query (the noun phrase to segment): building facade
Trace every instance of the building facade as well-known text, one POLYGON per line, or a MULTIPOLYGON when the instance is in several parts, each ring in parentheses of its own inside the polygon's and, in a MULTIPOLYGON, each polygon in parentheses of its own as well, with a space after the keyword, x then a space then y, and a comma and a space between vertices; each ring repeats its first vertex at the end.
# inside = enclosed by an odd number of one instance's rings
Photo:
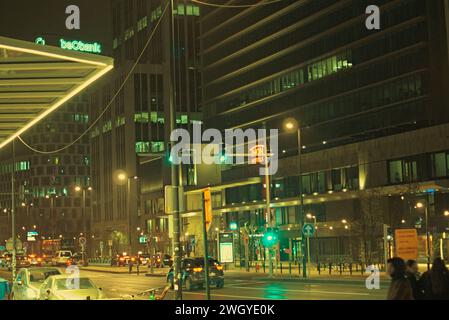
MULTIPOLYGON (((449 197, 447 190, 446 137, 448 133, 448 80, 447 1, 393 0, 366 1, 354 0, 343 1, 323 0, 305 1, 287 0, 264 6, 253 6, 237 12, 228 8, 217 8, 203 14, 200 19, 204 124, 210 128, 266 128, 279 129, 279 150, 271 150, 279 155, 279 170, 271 179, 271 214, 280 233, 278 260, 298 260, 301 255, 301 228, 304 222, 314 223, 318 231, 310 240, 310 261, 323 262, 356 261, 366 263, 383 263, 386 254, 392 254, 388 241, 395 238, 388 233, 400 228, 416 228, 420 237, 420 260, 425 256, 424 210, 415 207, 418 201, 424 201, 428 207, 433 255, 447 255, 446 234, 449 222, 445 213, 449 197), (381 12, 381 30, 367 30, 365 7, 378 4, 381 12), (301 129, 301 167, 298 166, 298 137, 282 127, 287 118, 295 118, 301 129), (300 211, 301 196, 305 204, 300 211)), ((236 223, 237 260, 242 259, 245 245, 243 232, 252 234, 249 241, 249 260, 264 260, 260 241, 266 222, 264 178, 259 176, 259 167, 254 165, 222 166, 221 183, 212 189, 216 202, 213 227, 218 232, 231 231, 230 223, 236 223)), ((188 211, 184 214, 191 221, 183 232, 194 235, 198 253, 202 253, 200 229, 194 227, 202 222, 194 196, 187 195, 188 211)), ((210 252, 216 248, 216 235, 211 235, 210 252)))
MULTIPOLYGON (((96 119, 115 94, 119 93, 91 133, 93 189, 100 191, 93 196, 93 223, 94 233, 99 235, 96 246, 105 248, 104 256, 125 252, 148 251, 148 242, 140 243, 141 235, 159 242, 157 250, 167 252, 170 246, 169 231, 169 216, 164 213, 164 186, 171 182, 170 168, 165 156, 168 147, 170 108, 172 103, 175 111, 176 126, 188 129, 193 121, 200 120, 199 62, 197 57, 199 8, 186 1, 174 1, 173 11, 169 1, 123 0, 111 1, 113 22, 112 27, 113 54, 116 70, 108 80, 103 82, 103 88, 94 95, 91 102, 91 118, 96 119), (136 61, 137 65, 121 90, 119 90, 136 61), (146 43, 151 38, 148 47, 144 50, 146 43)), ((184 175, 190 174, 187 167, 184 175)))

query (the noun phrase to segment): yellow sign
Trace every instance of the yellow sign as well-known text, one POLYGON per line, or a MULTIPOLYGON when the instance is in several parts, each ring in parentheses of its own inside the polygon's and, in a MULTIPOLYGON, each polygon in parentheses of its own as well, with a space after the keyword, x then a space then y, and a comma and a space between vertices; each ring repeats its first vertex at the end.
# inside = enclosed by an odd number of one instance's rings
POLYGON ((418 257, 418 238, 416 229, 395 229, 395 234, 396 256, 397 256, 405 260, 416 260, 418 257))
POLYGON ((212 220, 212 209, 211 192, 210 188, 206 188, 203 192, 204 196, 204 203, 205 217, 206 231, 208 232, 211 226, 212 220))
POLYGON ((265 146, 263 145, 255 145, 249 150, 250 152, 250 164, 258 164, 265 163, 265 155, 266 157, 265 146))

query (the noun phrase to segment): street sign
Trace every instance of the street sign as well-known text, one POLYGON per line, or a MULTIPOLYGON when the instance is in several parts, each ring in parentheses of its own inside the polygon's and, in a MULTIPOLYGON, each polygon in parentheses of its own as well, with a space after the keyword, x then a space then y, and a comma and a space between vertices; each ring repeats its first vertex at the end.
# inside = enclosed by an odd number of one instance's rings
POLYGON ((311 237, 313 236, 315 232, 315 228, 313 224, 307 223, 305 225, 304 223, 302 230, 302 234, 306 237, 311 237))
POLYGON ((142 244, 146 244, 147 242, 147 236, 145 235, 141 236, 139 238, 139 243, 142 244))
POLYGON ((396 255, 404 260, 416 260, 418 257, 418 238, 416 229, 395 229, 395 233, 396 255))
POLYGON ((206 188, 203 192, 204 196, 204 203, 205 217, 206 231, 208 232, 211 226, 213 216, 212 215, 212 205, 211 192, 210 188, 206 188))
POLYGON ((31 231, 27 232, 27 241, 31 242, 35 242, 36 240, 37 235, 38 237, 38 232, 36 231, 31 231))
POLYGON ((84 237, 80 237, 79 240, 79 245, 81 246, 85 246, 86 244, 86 238, 84 237))
POLYGON ((233 237, 233 233, 220 233, 219 236, 219 259, 221 263, 230 263, 234 262, 234 250, 233 237))
POLYGON ((249 150, 250 154, 249 163, 252 164, 260 164, 265 162, 265 157, 266 155, 265 146, 261 144, 260 145, 256 145, 254 146, 249 150))

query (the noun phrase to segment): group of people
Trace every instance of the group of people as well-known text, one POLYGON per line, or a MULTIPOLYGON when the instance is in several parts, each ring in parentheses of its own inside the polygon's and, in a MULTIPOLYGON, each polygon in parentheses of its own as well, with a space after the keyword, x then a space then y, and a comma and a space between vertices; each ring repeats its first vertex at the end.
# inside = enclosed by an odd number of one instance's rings
POLYGON ((421 275, 419 272, 418 263, 414 260, 408 260, 406 263, 402 258, 395 257, 388 260, 387 271, 392 280, 388 291, 387 300, 449 300, 449 271, 445 264, 444 260, 440 258, 435 258, 433 262, 432 267, 421 275))

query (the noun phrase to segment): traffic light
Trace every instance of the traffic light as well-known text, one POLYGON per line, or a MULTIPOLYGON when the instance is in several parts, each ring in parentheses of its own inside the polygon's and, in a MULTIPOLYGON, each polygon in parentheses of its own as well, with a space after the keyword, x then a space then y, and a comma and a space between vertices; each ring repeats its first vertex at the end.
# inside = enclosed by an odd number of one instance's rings
POLYGON ((262 241, 263 245, 266 247, 272 247, 277 244, 279 240, 278 231, 279 230, 275 229, 267 228, 267 230, 263 236, 262 241))

